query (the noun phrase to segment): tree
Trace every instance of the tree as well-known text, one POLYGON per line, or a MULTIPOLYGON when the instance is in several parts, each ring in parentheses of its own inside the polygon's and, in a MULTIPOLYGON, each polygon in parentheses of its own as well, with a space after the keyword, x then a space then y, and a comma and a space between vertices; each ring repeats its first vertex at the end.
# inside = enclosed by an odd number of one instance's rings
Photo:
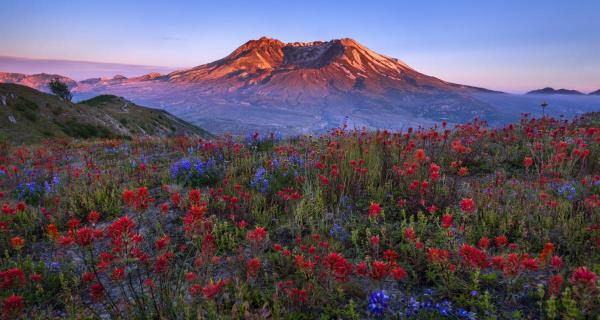
POLYGON ((54 78, 56 79, 51 80, 48 86, 49 86, 51 92, 68 101, 72 101, 72 94, 70 91, 69 87, 58 78, 54 78))
POLYGON ((545 101, 541 104, 543 115, 544 118, 545 116, 545 110, 548 105, 549 104, 545 101))

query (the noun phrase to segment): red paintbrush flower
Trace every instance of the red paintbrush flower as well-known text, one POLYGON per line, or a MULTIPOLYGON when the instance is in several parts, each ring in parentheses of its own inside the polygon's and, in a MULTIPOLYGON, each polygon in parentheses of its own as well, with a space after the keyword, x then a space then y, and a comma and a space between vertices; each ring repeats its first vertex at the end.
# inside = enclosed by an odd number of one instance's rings
POLYGON ((472 212, 476 209, 474 200, 470 198, 463 198, 460 202, 460 207, 463 212, 471 213, 472 212))
POLYGON ((369 207, 368 213, 370 218, 378 216, 382 211, 382 209, 380 205, 376 202, 371 202, 370 206, 369 207))

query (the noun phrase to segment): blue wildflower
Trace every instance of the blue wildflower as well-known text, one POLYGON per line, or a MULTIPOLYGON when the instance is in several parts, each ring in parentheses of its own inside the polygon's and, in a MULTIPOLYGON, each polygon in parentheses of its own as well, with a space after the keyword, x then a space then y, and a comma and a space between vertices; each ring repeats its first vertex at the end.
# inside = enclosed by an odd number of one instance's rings
POLYGON ((346 241, 349 237, 349 236, 348 232, 345 231, 343 227, 336 223, 335 223, 330 230, 330 236, 334 238, 338 239, 342 241, 346 241))
POLYGON ((370 295, 368 307, 369 312, 374 315, 378 316, 383 314, 387 308, 390 297, 383 290, 379 290, 374 292, 370 295))
POLYGON ((268 191, 269 183, 268 179, 265 176, 267 172, 265 168, 263 167, 259 167, 256 172, 250 183, 251 187, 259 189, 260 192, 265 193, 268 191))
POLYGON ((44 188, 46 192, 46 193, 50 193, 52 192, 52 188, 50 184, 49 185, 48 181, 44 181, 44 188))
POLYGON ((575 199, 576 195, 576 187, 571 184, 566 183, 559 187, 557 191, 560 196, 562 196, 571 201, 575 199))

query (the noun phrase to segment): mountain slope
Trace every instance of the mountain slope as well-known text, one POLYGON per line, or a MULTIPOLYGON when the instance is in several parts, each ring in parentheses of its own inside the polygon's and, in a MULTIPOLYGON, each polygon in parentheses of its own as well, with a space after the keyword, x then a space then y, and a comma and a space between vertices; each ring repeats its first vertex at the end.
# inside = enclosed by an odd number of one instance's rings
POLYGON ((588 94, 591 95, 600 95, 600 89, 595 91, 594 91, 588 94))
POLYGON ((39 74, 27 75, 19 73, 14 73, 0 72, 0 83, 11 83, 18 84, 36 89, 45 92, 49 92, 48 83, 54 79, 58 78, 61 81, 66 84, 71 88, 78 86, 76 81, 67 77, 55 74, 49 74, 43 73, 39 74))
POLYGON ((498 93, 490 90, 447 82, 418 72, 399 60, 379 54, 350 39, 341 39, 324 42, 288 43, 264 37, 244 44, 222 59, 186 70, 176 71, 165 75, 153 74, 125 79, 93 79, 77 85, 76 96, 81 99, 101 93, 109 93, 125 97, 137 103, 163 108, 213 132, 279 131, 285 134, 323 131, 346 121, 349 125, 396 129, 416 125, 427 125, 438 121, 461 122, 477 117, 499 122, 506 114, 472 97, 472 93, 498 93))
POLYGON ((527 94, 531 95, 532 94, 554 94, 573 95, 582 95, 584 94, 576 90, 562 89, 556 89, 549 87, 544 87, 546 88, 535 90, 533 90, 526 93, 527 94))
POLYGON ((162 110, 156 110, 138 106, 120 97, 106 95, 96 97, 84 102, 75 104, 61 99, 56 96, 43 93, 31 88, 14 84, 0 84, 0 134, 6 136, 14 143, 29 142, 39 142, 42 138, 59 137, 90 138, 95 137, 127 137, 141 135, 186 135, 209 136, 209 133, 173 116, 162 110))

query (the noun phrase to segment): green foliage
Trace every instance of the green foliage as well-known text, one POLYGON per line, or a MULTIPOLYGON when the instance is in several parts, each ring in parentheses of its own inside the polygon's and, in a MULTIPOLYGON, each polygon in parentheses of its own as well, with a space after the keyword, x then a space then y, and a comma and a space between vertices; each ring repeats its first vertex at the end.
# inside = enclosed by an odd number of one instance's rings
POLYGON ((78 104, 82 105, 86 105, 90 106, 95 107, 108 103, 114 102, 116 98, 117 99, 119 98, 113 95, 100 95, 90 99, 82 101, 81 100, 78 104))
POLYGON ((75 119, 70 119, 65 122, 59 122, 55 123, 62 129, 62 131, 66 134, 74 138, 81 138, 85 139, 90 138, 109 138, 113 137, 112 132, 107 128, 103 126, 86 123, 77 122, 75 119))
POLYGON ((55 78, 49 82, 48 87, 50 88, 51 92, 65 100, 70 101, 72 100, 72 94, 67 84, 66 84, 59 79, 55 78))

